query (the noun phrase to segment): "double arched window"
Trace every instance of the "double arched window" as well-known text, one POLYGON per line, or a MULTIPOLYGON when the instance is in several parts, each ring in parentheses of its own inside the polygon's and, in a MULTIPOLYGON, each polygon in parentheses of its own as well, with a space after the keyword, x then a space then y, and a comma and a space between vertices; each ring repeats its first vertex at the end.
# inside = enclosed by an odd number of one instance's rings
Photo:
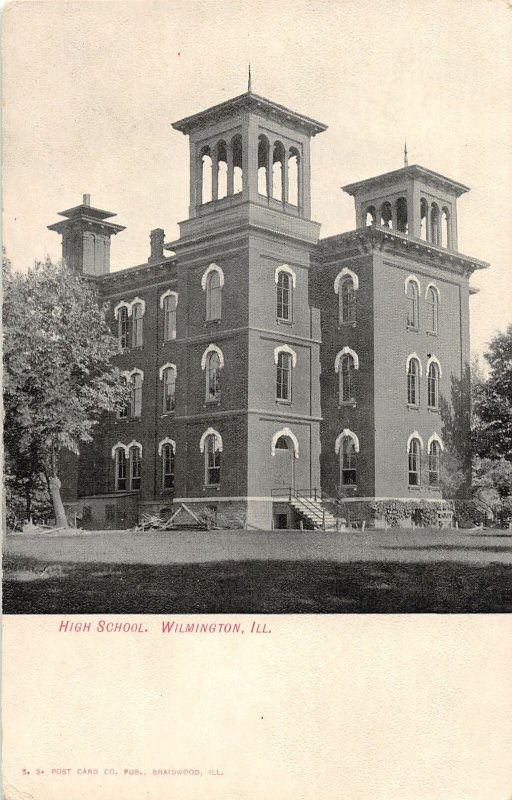
POLYGON ((136 490, 140 489, 142 473, 142 445, 136 441, 132 441, 129 445, 125 445, 119 442, 112 448, 112 456, 115 462, 115 487, 116 491, 136 490))
POLYGON ((222 315, 222 290, 224 283, 224 275, 222 269, 215 264, 211 264, 204 273, 201 281, 203 290, 206 292, 206 321, 220 320, 222 315))
POLYGON ((217 486, 220 482, 221 454, 223 449, 222 438, 219 433, 212 428, 208 428, 203 434, 200 441, 200 449, 204 454, 204 463, 205 485, 210 486, 217 486))
POLYGON ((163 386, 162 397, 162 414, 170 414, 175 411, 176 399, 176 382, 177 374, 176 365, 168 363, 160 368, 160 378, 162 381, 163 386))
POLYGON ((334 290, 338 297, 338 318, 340 324, 352 323, 356 323, 356 292, 359 287, 358 276, 346 267, 336 276, 334 283, 334 290))
POLYGON ((420 386, 421 364, 416 354, 412 354, 407 360, 407 404, 413 406, 418 406, 420 403, 420 386))
POLYGON ((122 372, 122 377, 127 383, 130 389, 130 395, 127 404, 117 411, 117 419, 140 418, 142 411, 142 389, 144 374, 140 369, 135 368, 129 372, 122 372))
POLYGON ((421 451, 423 444, 420 436, 416 432, 410 436, 408 442, 408 480, 409 486, 420 486, 421 482, 421 451))
POLYGON ((118 327, 118 336, 119 344, 121 349, 127 349, 130 347, 142 347, 143 343, 143 320, 145 312, 145 301, 137 297, 131 301, 122 300, 114 307, 114 316, 117 321, 118 327))

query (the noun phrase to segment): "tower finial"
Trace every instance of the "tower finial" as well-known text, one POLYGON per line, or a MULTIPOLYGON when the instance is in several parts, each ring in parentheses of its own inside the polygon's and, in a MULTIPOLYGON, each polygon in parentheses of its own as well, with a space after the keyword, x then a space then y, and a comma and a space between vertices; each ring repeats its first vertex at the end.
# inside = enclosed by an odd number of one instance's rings
POLYGON ((408 157, 407 144, 405 140, 404 145, 404 166, 408 166, 408 157))
POLYGON ((248 65, 248 87, 247 91, 250 93, 252 90, 251 68, 250 62, 248 65))

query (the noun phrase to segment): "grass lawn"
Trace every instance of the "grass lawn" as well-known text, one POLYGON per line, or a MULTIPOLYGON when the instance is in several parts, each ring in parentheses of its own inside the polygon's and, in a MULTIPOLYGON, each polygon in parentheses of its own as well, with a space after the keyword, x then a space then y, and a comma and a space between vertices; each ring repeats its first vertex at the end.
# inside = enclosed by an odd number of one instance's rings
POLYGON ((5 613, 40 613, 53 614, 76 613, 173 613, 282 613, 507 612, 512 612, 512 566, 495 563, 484 565, 450 561, 437 561, 425 563, 357 561, 343 563, 332 561, 313 561, 257 560, 157 565, 61 562, 50 566, 33 558, 5 555, 3 605, 5 613))

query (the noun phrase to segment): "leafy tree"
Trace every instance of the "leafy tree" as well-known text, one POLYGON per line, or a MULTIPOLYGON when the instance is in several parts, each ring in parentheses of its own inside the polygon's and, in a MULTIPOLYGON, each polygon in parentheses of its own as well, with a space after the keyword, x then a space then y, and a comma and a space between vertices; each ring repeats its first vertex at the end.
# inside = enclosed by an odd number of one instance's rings
POLYGON ((490 366, 489 378, 475 387, 474 408, 477 419, 474 429, 474 439, 475 453, 484 458, 495 458, 503 457, 512 462, 512 325, 509 325, 505 333, 500 333, 492 340, 485 356, 490 366))
POLYGON ((57 527, 67 527, 67 521, 60 494, 60 481, 58 475, 59 454, 65 449, 78 455, 80 443, 91 441, 91 433, 103 413, 114 411, 126 402, 127 388, 111 359, 118 351, 117 339, 111 333, 105 318, 106 307, 101 307, 91 281, 61 265, 55 265, 49 259, 37 263, 26 273, 13 272, 8 264, 4 266, 4 392, 7 463, 11 473, 26 482, 27 491, 31 492, 41 471, 45 475, 53 506, 57 527))
POLYGON ((480 458, 476 457, 473 470, 473 482, 474 496, 495 515, 508 518, 511 509, 512 493, 512 463, 504 458, 494 459, 480 458))

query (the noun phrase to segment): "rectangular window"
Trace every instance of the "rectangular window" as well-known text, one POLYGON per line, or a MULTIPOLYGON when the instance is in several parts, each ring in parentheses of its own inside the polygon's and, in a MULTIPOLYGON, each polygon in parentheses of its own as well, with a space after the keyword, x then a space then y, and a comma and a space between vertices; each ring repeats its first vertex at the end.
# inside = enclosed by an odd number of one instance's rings
POLYGON ((125 452, 121 449, 117 449, 116 454, 116 491, 122 491, 126 490, 127 486, 127 462, 125 452))
POLYGON ((142 409, 142 376, 137 373, 133 376, 131 390, 131 418, 140 418, 142 409))
POLYGON ((289 275, 282 272, 278 275, 277 294, 277 319, 284 321, 291 321, 291 292, 290 285, 291 279, 289 275))
POLYGON ((409 486, 420 486, 420 473, 419 454, 419 450, 416 446, 416 448, 412 448, 409 452, 408 460, 409 462, 409 486))
POLYGON ((216 438, 214 435, 210 435, 207 440, 205 453, 206 459, 205 481, 207 485, 218 485, 220 482, 220 471, 221 453, 217 446, 216 438))

